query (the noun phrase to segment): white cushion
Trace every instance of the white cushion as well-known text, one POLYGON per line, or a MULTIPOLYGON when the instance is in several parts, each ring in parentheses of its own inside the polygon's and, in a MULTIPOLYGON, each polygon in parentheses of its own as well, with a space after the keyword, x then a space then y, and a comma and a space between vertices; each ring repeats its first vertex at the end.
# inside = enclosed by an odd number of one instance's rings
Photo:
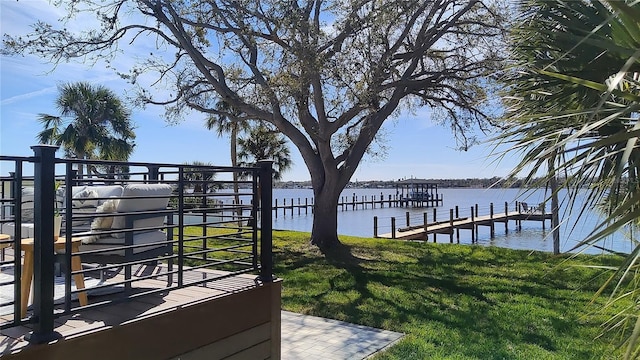
MULTIPOLYGON (((34 238, 34 232, 35 224, 31 223, 21 223, 21 238, 34 238)), ((15 233, 15 223, 3 223, 0 227, 1 230, 0 233, 9 235, 13 237, 15 233)))
POLYGON ((22 187, 21 210, 21 219, 23 223, 32 223, 34 220, 34 187, 22 187))
POLYGON ((100 205, 105 202, 108 198, 121 196, 123 189, 123 187, 119 185, 103 185, 99 186, 80 186, 72 188, 72 197, 74 197, 79 193, 85 190, 94 191, 97 193, 97 197, 104 199, 99 200, 96 206, 100 205))
MULTIPOLYGON (((92 215, 95 213, 96 209, 95 207, 88 207, 84 208, 74 208, 72 211, 73 216, 75 217, 79 215, 92 215)), ((83 218, 77 218, 72 221, 72 226, 77 227, 85 225, 90 225, 93 219, 93 217, 87 217, 83 218)))
MULTIPOLYGON (((118 201, 116 212, 122 213, 129 212, 136 212, 166 209, 172 190, 171 186, 167 184, 130 184, 125 187, 122 193, 122 198, 118 201), (150 198, 128 198, 126 197, 148 197, 150 198), (158 198, 151 198, 155 196, 162 196, 158 198)), ((156 217, 138 220, 134 221, 133 228, 154 227, 159 227, 163 225, 166 215, 163 214, 156 217)), ((126 225, 125 216, 116 216, 114 219, 111 229, 123 229, 126 225)), ((120 238, 124 237, 125 233, 120 233, 113 236, 120 238)))
MULTIPOLYGON (((72 188, 73 208, 72 210, 73 216, 79 215, 94 214, 96 211, 97 206, 101 205, 110 198, 121 196, 123 187, 119 185, 102 185, 100 186, 78 186, 72 188), (77 200, 81 194, 87 194, 92 192, 91 199, 93 199, 91 206, 83 207, 77 207, 76 204, 77 200)), ((94 218, 90 217, 82 219, 76 219, 72 222, 73 228, 82 227, 87 230, 88 230, 94 218)))
MULTIPOLYGON (((91 225, 91 230, 102 229, 110 229, 112 225, 114 218, 113 216, 108 216, 102 217, 95 217, 91 225)), ((108 200, 104 203, 96 208, 96 214, 113 213, 115 212, 117 207, 118 199, 114 199, 112 200, 108 200)))
MULTIPOLYGON (((107 249, 111 247, 124 246, 124 238, 106 237, 102 237, 95 239, 86 239, 94 236, 88 236, 82 239, 82 243, 79 247, 80 251, 86 251, 102 249, 107 249)), ((167 242, 167 234, 159 230, 154 231, 150 231, 134 233, 133 242, 134 245, 138 245, 161 242, 167 242)), ((166 246, 166 243, 155 245, 145 246, 133 249, 134 254, 162 246, 166 246)), ((114 251, 106 251, 99 254, 104 255, 114 255, 125 256, 125 250, 116 250, 114 251)))
POLYGON ((98 206, 98 194, 95 190, 85 189, 77 193, 73 194, 72 206, 75 208, 85 208, 92 207, 94 208, 98 206))

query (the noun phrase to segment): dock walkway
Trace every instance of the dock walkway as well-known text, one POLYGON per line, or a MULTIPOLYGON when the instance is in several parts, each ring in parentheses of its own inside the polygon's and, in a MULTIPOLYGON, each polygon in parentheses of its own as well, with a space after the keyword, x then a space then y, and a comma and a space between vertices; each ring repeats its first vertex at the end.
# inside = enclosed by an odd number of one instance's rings
POLYGON ((428 236, 433 234, 434 243, 436 234, 446 234, 450 236, 450 242, 453 242, 454 233, 459 238, 459 230, 471 230, 472 242, 475 242, 479 226, 486 226, 490 227, 491 236, 494 236, 496 223, 504 223, 506 231, 507 229, 508 221, 514 221, 521 227, 521 221, 541 221, 544 229, 546 220, 551 220, 552 214, 544 212, 544 209, 532 211, 522 211, 519 205, 515 211, 507 211, 497 214, 493 213, 493 204, 491 204, 489 215, 479 215, 472 213, 470 217, 453 217, 453 210, 450 211, 450 216, 449 220, 430 223, 426 222, 421 225, 401 228, 396 228, 395 223, 395 218, 392 218, 392 231, 389 233, 377 234, 377 227, 374 231, 374 237, 391 239, 412 240, 428 240, 428 236))

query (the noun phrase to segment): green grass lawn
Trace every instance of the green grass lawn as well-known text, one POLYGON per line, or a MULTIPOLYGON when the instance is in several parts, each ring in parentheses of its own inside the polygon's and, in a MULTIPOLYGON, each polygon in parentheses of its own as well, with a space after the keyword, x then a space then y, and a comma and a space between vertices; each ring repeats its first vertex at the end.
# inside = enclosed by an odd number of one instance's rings
POLYGON ((596 269, 574 266, 580 264, 616 264, 618 259, 611 257, 582 256, 571 260, 545 253, 476 246, 405 242, 388 240, 341 237, 344 247, 326 257, 308 243, 309 234, 285 231, 274 231, 275 274, 283 280, 282 305, 285 310, 340 320, 405 333, 404 338, 375 359, 597 359, 620 358, 622 352, 615 347, 616 338, 612 335, 597 338, 601 331, 601 324, 618 310, 614 308, 602 311, 605 298, 590 303, 603 278, 596 269))

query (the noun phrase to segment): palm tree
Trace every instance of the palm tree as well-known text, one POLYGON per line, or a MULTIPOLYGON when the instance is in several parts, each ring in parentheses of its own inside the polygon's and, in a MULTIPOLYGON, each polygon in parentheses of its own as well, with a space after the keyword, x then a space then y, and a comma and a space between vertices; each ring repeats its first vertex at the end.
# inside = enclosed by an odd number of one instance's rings
MULTIPOLYGON (((44 114, 39 114, 39 120, 45 129, 37 135, 37 139, 42 143, 61 145, 67 155, 71 155, 79 159, 127 160, 133 151, 135 135, 130 119, 130 113, 115 94, 110 90, 100 85, 95 86, 87 82, 69 83, 59 86, 59 94, 56 100, 56 106, 60 112, 60 116, 44 114)), ((84 175, 83 166, 79 165, 78 171, 80 176, 84 175)))
MULTIPOLYGON (((209 116, 205 125, 209 130, 215 130, 218 136, 221 137, 225 134, 230 134, 230 154, 232 167, 238 167, 237 143, 239 133, 247 130, 249 126, 248 120, 241 119, 242 114, 231 106, 228 102, 220 101, 216 105, 217 114, 209 116)), ((235 203, 239 205, 240 199, 238 182, 239 176, 238 171, 233 171, 233 184, 235 203)), ((238 209, 238 216, 242 210, 238 209)))
POLYGON ((195 193, 202 193, 204 194, 215 190, 212 183, 215 179, 217 173, 211 168, 213 164, 198 161, 194 161, 190 163, 186 163, 187 167, 183 168, 183 179, 188 181, 187 188, 193 188, 195 193))
POLYGON ((292 165, 289 149, 285 137, 275 130, 271 129, 262 122, 249 130, 245 137, 237 139, 240 150, 238 154, 240 166, 255 166, 258 160, 272 159, 274 163, 273 180, 280 180, 282 177, 282 173, 289 169, 292 165))
MULTIPOLYGON (((558 173, 563 175, 557 187, 568 189, 569 212, 573 210, 573 205, 579 192, 587 192, 585 207, 600 207, 607 216, 579 246, 593 245, 602 238, 626 226, 637 226, 640 218, 640 186, 638 182, 640 167, 640 149, 637 144, 640 126, 640 1, 628 2, 611 0, 591 1, 564 1, 560 0, 540 1, 526 0, 519 3, 523 16, 513 27, 514 71, 507 81, 509 114, 505 132, 500 139, 522 154, 522 160, 514 170, 512 176, 526 169, 526 179, 532 181, 541 168, 547 168, 542 181, 552 181, 558 173)), ((640 289, 636 287, 637 279, 626 281, 628 274, 636 274, 640 246, 636 246, 602 287, 617 281, 611 299, 632 299, 632 305, 607 324, 609 329, 623 330, 627 347, 626 358, 637 358, 640 354, 640 321, 635 304, 640 300, 640 289)))
POLYGON ((211 115, 206 121, 205 126, 210 130, 215 130, 218 136, 221 137, 225 134, 230 134, 231 139, 230 144, 231 163, 235 168, 237 165, 237 141, 239 133, 248 129, 249 127, 248 123, 245 119, 241 119, 242 114, 230 106, 228 102, 221 101, 216 104, 216 110, 219 112, 215 115, 211 115))

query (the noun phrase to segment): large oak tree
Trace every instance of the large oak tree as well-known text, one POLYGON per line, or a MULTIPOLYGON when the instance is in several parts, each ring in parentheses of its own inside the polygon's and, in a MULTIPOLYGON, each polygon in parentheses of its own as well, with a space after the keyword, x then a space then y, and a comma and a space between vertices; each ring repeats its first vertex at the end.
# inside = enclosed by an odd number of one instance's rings
POLYGON ((467 146, 465 130, 471 126, 488 124, 490 111, 484 106, 491 78, 501 66, 502 36, 507 6, 499 0, 339 0, 178 0, 174 1, 122 0, 96 1, 58 1, 58 6, 65 7, 70 21, 78 14, 95 14, 97 27, 74 34, 64 27, 38 22, 33 33, 25 35, 11 34, 3 38, 5 53, 31 53, 58 62, 78 58, 83 61, 108 58, 136 43, 158 48, 133 69, 117 69, 134 83, 141 74, 158 76, 155 85, 170 86, 174 89, 170 96, 161 99, 153 89, 140 88, 142 102, 167 106, 169 117, 179 119, 187 108, 215 115, 222 111, 216 104, 223 100, 248 120, 261 120, 272 124, 297 147, 310 173, 315 199, 312 242, 325 249, 339 243, 337 232, 337 200, 385 121, 403 111, 428 106, 438 110, 443 120, 467 146))

